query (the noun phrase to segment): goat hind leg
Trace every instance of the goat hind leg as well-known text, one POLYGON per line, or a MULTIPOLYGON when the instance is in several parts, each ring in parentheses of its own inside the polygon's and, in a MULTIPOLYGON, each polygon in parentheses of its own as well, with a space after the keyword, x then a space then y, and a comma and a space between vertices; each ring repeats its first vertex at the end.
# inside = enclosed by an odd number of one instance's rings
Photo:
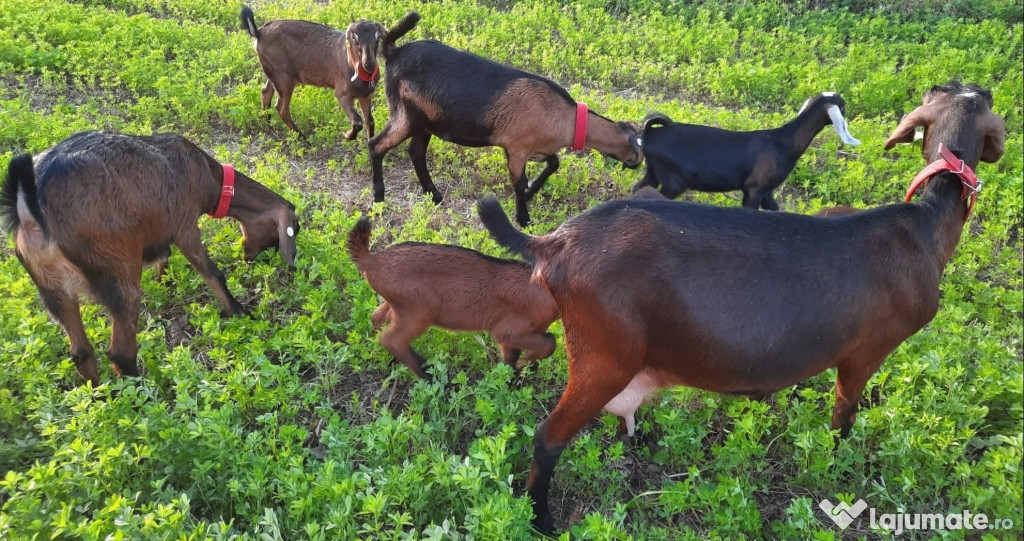
POLYGON ((548 503, 548 495, 554 468, 567 444, 605 405, 626 388, 633 376, 614 369, 616 365, 615 359, 591 359, 584 362, 589 366, 603 366, 611 369, 586 382, 574 377, 572 367, 578 363, 583 366, 584 361, 570 359, 570 372, 568 386, 551 414, 536 431, 534 442, 534 455, 527 483, 527 491, 533 501, 534 525, 542 533, 551 533, 555 527, 548 503))
POLYGON ((374 198, 374 202, 383 202, 385 192, 383 178, 383 161, 384 155, 411 135, 403 113, 400 109, 386 123, 379 134, 371 138, 368 142, 368 151, 371 163, 374 198))
POLYGON ((767 191, 763 196, 760 203, 760 208, 771 211, 779 211, 779 206, 773 196, 773 192, 767 191))
POLYGON ((413 163, 417 177, 421 185, 423 192, 432 194, 432 201, 436 204, 442 203, 443 197, 432 181, 427 165, 426 158, 428 145, 432 134, 425 132, 412 135, 408 150, 409 155, 413 163))
POLYGON ((98 368, 94 350, 85 333, 79 306, 78 299, 62 289, 53 289, 46 287, 39 287, 39 293, 44 305, 49 312, 60 324, 69 338, 71 356, 79 375, 85 380, 92 383, 94 387, 99 385, 98 368))
POLYGON ((513 184, 516 201, 516 219, 521 227, 525 227, 529 224, 530 220, 527 203, 528 199, 529 184, 525 172, 526 157, 518 154, 511 154, 506 149, 510 178, 513 184))
POLYGON ((86 273, 89 285, 98 301, 106 308, 112 320, 112 334, 108 355, 111 367, 121 377, 139 375, 136 358, 138 353, 137 328, 141 302, 141 291, 140 284, 142 267, 140 259, 138 264, 125 265, 114 268, 88 269, 86 273))
POLYGON ((411 341, 426 331, 429 326, 410 322, 394 317, 390 326, 381 333, 380 342, 396 359, 404 364, 420 378, 429 380, 430 378, 422 366, 427 360, 411 348, 411 341))
POLYGON ((274 83, 276 89, 278 94, 278 98, 276 108, 279 114, 286 126, 295 131, 304 142, 309 142, 306 137, 295 125, 290 114, 290 102, 293 91, 293 86, 285 85, 274 83))
MULTIPOLYGON (((513 359, 518 361, 515 365, 516 370, 520 370, 530 363, 542 358, 547 358, 554 352, 556 345, 555 337, 550 333, 528 333, 526 334, 507 334, 495 336, 495 340, 499 342, 503 348, 513 348, 517 351, 525 349, 528 353, 523 359, 513 359)), ((513 364, 506 357, 505 362, 511 365, 513 364)))

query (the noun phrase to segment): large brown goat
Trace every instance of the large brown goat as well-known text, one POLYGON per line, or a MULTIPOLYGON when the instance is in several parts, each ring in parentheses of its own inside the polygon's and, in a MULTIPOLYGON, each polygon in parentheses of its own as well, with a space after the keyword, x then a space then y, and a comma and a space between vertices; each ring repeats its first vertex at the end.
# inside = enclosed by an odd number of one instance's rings
POLYGON ((241 223, 246 259, 252 259, 268 248, 278 247, 289 267, 294 268, 295 240, 299 227, 293 205, 259 183, 228 166, 223 166, 184 137, 172 134, 137 136, 91 131, 73 135, 33 159, 28 153, 14 158, 9 165, 0 206, 7 230, 14 235, 17 255, 38 288, 43 304, 68 334, 77 371, 85 379, 98 386, 99 378, 94 350, 86 336, 79 309, 79 295, 89 295, 105 307, 114 324, 108 358, 119 376, 138 375, 136 330, 141 298, 140 279, 144 264, 165 261, 173 243, 209 285, 222 304, 226 315, 242 314, 245 310, 227 290, 225 278, 203 247, 197 221, 202 214, 231 217, 241 223))
MULTIPOLYGON (((535 453, 527 487, 534 504, 536 527, 547 532, 554 527, 547 496, 554 467, 569 441, 602 407, 626 419, 653 392, 666 386, 683 385, 719 392, 761 397, 831 368, 838 368, 832 426, 846 437, 854 423, 860 396, 867 382, 891 351, 935 317, 939 303, 939 281, 965 225, 972 176, 944 171, 930 177, 918 202, 893 204, 831 218, 779 213, 762 213, 692 203, 624 198, 597 206, 569 220, 548 236, 531 237, 516 230, 493 197, 480 202, 480 217, 498 243, 534 262, 534 280, 549 289, 562 315, 569 363, 569 383, 553 412, 535 433, 535 453)), ((927 126, 926 160, 938 162, 940 141, 973 169, 979 160, 994 161, 1003 155, 1004 121, 991 111, 991 95, 979 88, 954 83, 928 91, 924 104, 901 122, 890 142, 912 137, 913 125, 927 126)))
POLYGON ((427 147, 433 135, 456 144, 470 147, 501 146, 505 152, 511 181, 515 190, 517 222, 524 226, 529 222, 527 203, 559 167, 558 151, 568 147, 577 150, 593 148, 622 162, 627 167, 637 167, 643 160, 639 125, 633 122, 614 122, 578 104, 564 89, 550 79, 503 65, 432 40, 418 40, 396 48, 395 40, 411 30, 420 17, 412 11, 382 40, 382 53, 388 64, 389 74, 385 84, 390 116, 380 133, 369 142, 375 201, 384 201, 383 160, 385 153, 411 137, 408 151, 423 192, 430 193, 435 204, 444 199, 432 181, 426 163, 427 147), (524 170, 529 160, 546 161, 546 166, 534 180, 528 181, 524 170))
POLYGON ((410 347, 410 342, 433 326, 459 331, 487 331, 499 344, 504 362, 518 369, 528 362, 550 356, 555 348, 555 338, 546 330, 559 316, 554 301, 545 289, 530 282, 531 266, 520 261, 498 259, 458 246, 419 243, 401 243, 375 253, 369 252, 370 220, 363 216, 350 231, 347 246, 350 257, 369 284, 385 300, 372 315, 373 327, 378 330, 387 320, 391 324, 381 334, 380 341, 395 357, 423 379, 429 377, 422 367, 425 359, 410 347), (518 360, 523 350, 529 352, 525 358, 518 360))
POLYGON ((286 125, 305 139, 304 135, 295 126, 290 115, 290 101, 295 87, 301 84, 332 88, 339 104, 352 123, 352 128, 344 134, 345 139, 354 140, 366 121, 368 139, 373 136, 375 127, 371 111, 372 95, 380 79, 380 72, 377 56, 379 41, 388 33, 383 25, 375 21, 362 20, 351 23, 344 32, 322 24, 297 20, 274 20, 257 29, 252 10, 244 5, 241 9, 242 26, 251 36, 263 70, 268 79, 262 90, 261 105, 264 109, 269 106, 274 94, 278 94, 276 109, 286 125), (354 102, 358 102, 363 114, 356 112, 354 102))

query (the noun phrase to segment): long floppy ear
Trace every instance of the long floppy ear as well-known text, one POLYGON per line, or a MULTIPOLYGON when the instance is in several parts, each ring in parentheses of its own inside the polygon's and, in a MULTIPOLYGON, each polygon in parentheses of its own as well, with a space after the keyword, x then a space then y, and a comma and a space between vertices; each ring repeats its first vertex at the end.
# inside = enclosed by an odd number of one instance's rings
POLYGON ((934 121, 934 109, 926 105, 915 108, 911 113, 904 116, 897 127, 887 140, 884 147, 887 151, 898 143, 911 143, 914 139, 914 129, 919 126, 926 126, 934 121))
POLYGON ((982 119, 979 126, 984 133, 984 142, 980 160, 990 163, 998 161, 1003 155, 1005 150, 1005 127, 1004 120, 997 114, 989 112, 982 119))
POLYGON ((296 235, 297 233, 292 225, 293 221, 293 213, 285 211, 277 220, 279 238, 278 247, 282 257, 290 269, 295 269, 296 243, 296 235))

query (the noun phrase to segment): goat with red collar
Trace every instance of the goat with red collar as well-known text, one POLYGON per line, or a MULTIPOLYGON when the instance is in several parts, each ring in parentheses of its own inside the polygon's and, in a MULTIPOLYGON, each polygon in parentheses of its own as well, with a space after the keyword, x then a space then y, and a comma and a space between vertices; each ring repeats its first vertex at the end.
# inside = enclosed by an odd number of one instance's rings
POLYGON ((246 259, 252 259, 268 248, 277 247, 290 268, 294 268, 295 240, 299 227, 293 204, 229 165, 223 165, 183 137, 172 134, 136 136, 100 131, 78 133, 33 158, 26 153, 11 160, 0 197, 0 214, 8 231, 14 235, 16 254, 36 285, 43 304, 69 335, 72 357, 80 376, 98 386, 99 379, 94 351, 86 336, 79 309, 79 296, 88 295, 104 306, 114 323, 108 358, 119 376, 138 375, 136 330, 141 298, 140 278, 144 265, 164 262, 174 244, 214 291, 228 316, 246 313, 227 289, 225 277, 209 257, 196 222, 203 213, 240 221, 246 259))
POLYGON ((480 218, 497 242, 533 263, 533 280, 549 290, 562 315, 569 369, 568 386, 548 418, 535 432, 533 464, 527 482, 539 530, 552 531, 554 524, 547 500, 554 467, 573 436, 602 409, 620 416, 621 430, 632 434, 634 412, 650 394, 666 386, 683 385, 723 393, 763 397, 833 367, 837 369, 832 427, 845 437, 851 432, 866 383, 895 348, 931 321, 939 309, 941 276, 957 245, 980 185, 972 170, 981 161, 994 162, 1004 154, 1004 120, 991 111, 992 95, 975 85, 950 84, 927 91, 923 104, 901 121, 886 146, 913 139, 914 126, 924 126, 926 169, 910 183, 920 194, 915 200, 856 212, 842 210, 834 217, 817 217, 640 198, 626 198, 599 205, 571 219, 548 235, 533 237, 515 230, 494 198, 480 204, 480 218), (644 269, 643 280, 636 280, 636 269, 644 269))
POLYGON ((379 43, 388 33, 381 23, 365 20, 353 22, 343 31, 318 23, 296 20, 274 20, 257 29, 252 10, 244 5, 241 9, 242 26, 254 40, 254 45, 264 72, 268 79, 262 90, 261 106, 267 108, 276 91, 278 95, 276 109, 286 125, 306 138, 295 126, 290 116, 290 101, 296 85, 303 84, 334 89, 336 99, 352 123, 352 128, 343 135, 347 140, 354 140, 366 122, 368 139, 374 135, 374 123, 371 111, 371 98, 381 77, 377 54, 379 43), (355 102, 359 103, 362 116, 356 111, 355 102))
MULTIPOLYGON (((615 122, 592 111, 583 103, 578 103, 559 85, 547 78, 506 66, 432 40, 418 40, 399 47, 393 45, 399 34, 392 31, 383 40, 382 53, 388 64, 389 74, 384 86, 391 116, 380 133, 369 141, 375 201, 384 201, 383 156, 406 139, 411 139, 408 151, 424 193, 430 193, 435 204, 443 198, 432 181, 426 163, 427 147, 432 136, 469 147, 500 146, 505 150, 509 172, 516 196, 516 218, 524 227, 529 221, 527 202, 559 167, 558 152, 565 147, 574 150, 593 148, 622 162, 629 167, 637 167, 643 160, 639 125, 632 122, 615 122), (528 181, 524 170, 529 160, 546 162, 546 167, 534 180, 528 181)), ((419 19, 419 15, 411 11, 396 27, 409 30, 419 19)))

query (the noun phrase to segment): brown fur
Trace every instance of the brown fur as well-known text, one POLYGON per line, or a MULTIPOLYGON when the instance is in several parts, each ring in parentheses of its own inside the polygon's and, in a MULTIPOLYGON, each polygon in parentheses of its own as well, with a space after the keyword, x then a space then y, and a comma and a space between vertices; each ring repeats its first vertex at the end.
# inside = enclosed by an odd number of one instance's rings
POLYGON ((262 91, 261 106, 267 108, 275 92, 279 94, 276 109, 286 125, 306 138, 295 126, 290 115, 290 101, 295 87, 302 84, 334 89, 337 101, 352 123, 352 128, 344 134, 345 139, 353 140, 366 122, 368 139, 374 135, 375 127, 371 111, 372 95, 379 81, 366 81, 354 75, 361 64, 366 73, 372 73, 378 66, 377 53, 380 41, 388 34, 383 25, 373 21, 361 20, 350 24, 344 32, 318 23, 294 20, 271 21, 256 30, 251 9, 243 7, 241 15, 244 29, 253 37, 260 63, 268 79, 262 91), (355 102, 359 103, 363 116, 356 111, 355 102))
MULTIPOLYGON (((78 306, 79 295, 88 295, 103 305, 114 322, 110 350, 111 365, 119 375, 138 375, 136 329, 141 300, 140 275, 145 264, 163 263, 174 243, 218 297, 227 315, 244 314, 244 308, 228 293, 224 276, 208 256, 196 223, 200 215, 216 210, 220 197, 223 172, 220 163, 179 135, 130 136, 107 132, 83 132, 68 139, 36 157, 34 171, 9 172, 7 183, 22 183, 17 200, 17 223, 14 230, 16 253, 37 286, 45 306, 67 331, 78 372, 96 386, 99 381, 94 351, 85 334, 78 306), (41 215, 30 212, 24 184, 33 183, 38 189, 41 215)), ((235 193, 227 215, 241 222, 246 258, 250 260, 269 247, 279 247, 288 264, 293 267, 298 224, 293 205, 242 173, 235 172, 235 193)))
POLYGON ((816 213, 815 216, 826 217, 832 217, 843 216, 855 213, 861 210, 853 207, 843 205, 845 206, 838 206, 825 208, 816 213))
POLYGON ((530 282, 531 268, 522 262, 496 259, 475 251, 455 246, 415 243, 398 244, 375 253, 369 251, 370 223, 364 216, 349 233, 347 244, 350 257, 369 284, 385 300, 372 315, 373 327, 379 330, 385 322, 391 323, 381 334, 380 341, 395 357, 423 379, 429 377, 423 368, 424 359, 410 347, 410 343, 432 326, 458 331, 487 331, 499 344, 504 362, 519 369, 529 362, 550 356, 555 348, 555 339, 546 329, 559 317, 554 301, 544 288, 530 282), (529 353, 519 361, 523 349, 529 353))
MULTIPOLYGON (((535 434, 534 457, 527 485, 540 531, 554 529, 547 498, 555 464, 573 436, 603 408, 625 419, 627 428, 635 410, 649 394, 667 386, 680 385, 759 398, 831 368, 837 368, 832 426, 844 438, 853 427, 862 391, 889 353, 933 318, 939 308, 941 276, 963 231, 966 207, 960 178, 950 172, 934 175, 918 200, 824 218, 782 213, 764 213, 643 198, 626 198, 599 205, 566 222, 550 235, 532 237, 515 230, 494 198, 480 202, 479 216, 498 243, 534 262, 534 278, 552 294, 562 316, 569 367, 569 382, 557 405, 535 434)), ((958 83, 934 89, 926 99, 928 133, 937 139, 924 150, 927 162, 939 158, 934 149, 942 141, 973 168, 983 156, 998 159, 1005 144, 1001 118, 997 123, 982 90, 964 93, 958 83)), ((913 138, 905 120, 893 136, 913 138)))

